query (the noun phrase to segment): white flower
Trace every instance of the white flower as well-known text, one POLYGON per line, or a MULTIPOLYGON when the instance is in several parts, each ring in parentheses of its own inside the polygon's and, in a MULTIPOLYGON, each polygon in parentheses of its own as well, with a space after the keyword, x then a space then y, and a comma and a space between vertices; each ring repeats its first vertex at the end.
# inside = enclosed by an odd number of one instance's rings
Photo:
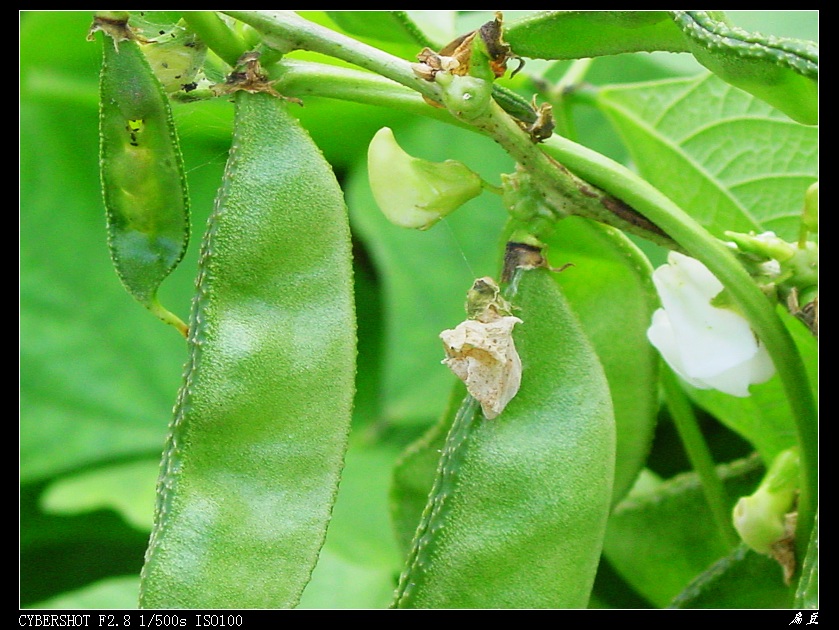
POLYGON ((711 300, 722 291, 723 286, 701 262, 672 251, 668 258, 669 264, 659 267, 653 274, 653 280, 664 307, 655 312, 647 334, 650 341, 659 351, 672 369, 691 385, 701 389, 714 389, 739 397, 749 396, 749 385, 765 382, 774 375, 774 366, 764 346, 756 337, 745 318, 732 310, 716 307, 711 300))

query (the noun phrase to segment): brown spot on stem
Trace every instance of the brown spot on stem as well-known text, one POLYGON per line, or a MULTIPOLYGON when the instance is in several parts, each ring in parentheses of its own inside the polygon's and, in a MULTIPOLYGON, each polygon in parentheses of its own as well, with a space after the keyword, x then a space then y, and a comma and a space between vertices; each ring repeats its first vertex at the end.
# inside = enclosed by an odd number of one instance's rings
POLYGON ((668 235, 657 225, 639 213, 623 201, 610 196, 603 196, 600 203, 610 212, 625 221, 635 226, 656 234, 667 237, 668 235))

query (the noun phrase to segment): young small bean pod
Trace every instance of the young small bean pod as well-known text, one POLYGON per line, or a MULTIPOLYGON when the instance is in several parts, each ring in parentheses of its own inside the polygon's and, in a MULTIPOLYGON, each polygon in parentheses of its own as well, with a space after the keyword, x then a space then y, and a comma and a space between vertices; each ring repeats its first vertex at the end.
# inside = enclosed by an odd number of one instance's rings
POLYGON ((232 148, 202 249, 197 290, 190 322, 190 353, 161 472, 155 523, 142 576, 141 606, 152 608, 293 608, 308 581, 323 542, 343 462, 352 408, 356 355, 350 236, 344 198, 328 163, 302 127, 287 110, 288 103, 270 94, 236 91, 232 148))
POLYGON ((477 414, 478 402, 469 396, 460 409, 445 444, 435 482, 397 589, 395 608, 585 608, 599 560, 611 498, 615 451, 614 419, 608 387, 600 363, 547 269, 524 271, 513 302, 522 321, 513 332, 523 367, 520 391, 497 417, 489 421, 477 414))
POLYGON ((180 319, 161 306, 157 298, 158 287, 183 258, 189 239, 189 201, 182 159, 168 98, 146 59, 124 15, 99 14, 90 31, 103 31, 103 61, 100 79, 100 173, 107 218, 110 253, 116 270, 126 289, 141 303, 163 320, 186 334, 186 326, 180 319))

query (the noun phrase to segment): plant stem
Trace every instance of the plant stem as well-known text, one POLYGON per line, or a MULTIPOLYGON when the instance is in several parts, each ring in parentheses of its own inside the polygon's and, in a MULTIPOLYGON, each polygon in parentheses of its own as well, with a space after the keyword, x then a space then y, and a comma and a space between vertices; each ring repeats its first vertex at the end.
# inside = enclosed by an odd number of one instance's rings
POLYGON ((701 482, 702 488, 723 541, 734 549, 740 542, 740 538, 733 526, 727 493, 717 472, 712 456, 699 427, 697 419, 690 402, 670 369, 665 366, 661 372, 661 380, 668 408, 691 463, 701 482))
POLYGON ((572 171, 543 151, 495 101, 489 103, 486 113, 472 120, 471 124, 498 142, 518 164, 530 174, 543 190, 547 204, 555 210, 558 219, 569 215, 580 215, 618 228, 671 248, 678 247, 673 239, 653 221, 641 215, 621 199, 610 194, 575 175, 572 171))
POLYGON ((452 121, 451 115, 444 109, 432 107, 416 92, 379 75, 353 69, 320 63, 294 60, 286 58, 273 66, 266 68, 276 80, 275 88, 283 94, 296 97, 317 96, 345 100, 388 108, 415 114, 428 116, 444 121, 452 121))
POLYGON ((290 11, 226 11, 225 13, 255 28, 264 35, 266 45, 286 52, 299 49, 322 53, 348 62, 386 77, 434 100, 440 101, 439 88, 434 84, 418 78, 414 73, 409 62, 305 19, 290 11))
POLYGON ((239 58, 247 49, 245 42, 240 39, 214 11, 184 11, 182 15, 183 19, 208 47, 212 50, 226 63, 231 66, 235 66, 239 58))

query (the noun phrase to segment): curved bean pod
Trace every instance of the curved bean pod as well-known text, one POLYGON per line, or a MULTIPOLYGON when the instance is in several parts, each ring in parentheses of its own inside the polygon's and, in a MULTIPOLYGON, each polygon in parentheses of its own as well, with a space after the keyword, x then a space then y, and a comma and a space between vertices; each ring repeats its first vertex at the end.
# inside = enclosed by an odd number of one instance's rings
POLYGON ((815 43, 749 33, 741 29, 730 26, 711 11, 673 11, 673 20, 685 36, 690 51, 700 63, 728 83, 749 92, 783 112, 799 123, 810 125, 818 124, 818 48, 815 43))
POLYGON ((759 97, 802 124, 818 124, 818 46, 810 42, 751 33, 729 25, 723 12, 715 11, 543 11, 510 23, 505 31, 505 38, 516 54, 526 57, 549 59, 573 59, 642 51, 690 52, 703 65, 727 82, 759 97))
POLYGON ((349 228, 342 193, 326 160, 280 99, 268 94, 238 91, 234 96, 236 110, 232 148, 201 253, 197 291, 191 316, 190 353, 161 472, 156 519, 142 576, 141 606, 153 608, 208 608, 293 607, 308 581, 323 542, 343 462, 351 414, 355 368, 355 325, 349 228))
POLYGON ((100 79, 100 173, 107 218, 109 249, 116 270, 127 291, 164 321, 173 325, 186 335, 186 327, 181 320, 160 305, 156 294, 161 283, 181 261, 189 241, 189 201, 181 153, 167 97, 127 24, 127 18, 98 16, 91 31, 103 30, 103 61, 100 79))
POLYGON ((438 475, 401 578, 394 606, 408 608, 489 608, 586 607, 594 578, 610 507, 615 450, 614 420, 608 387, 599 362, 549 272, 541 269, 523 272, 515 303, 521 308, 515 312, 523 321, 514 332, 523 367, 521 390, 498 417, 489 421, 476 414, 477 402, 468 396, 456 417, 443 450, 438 475))

